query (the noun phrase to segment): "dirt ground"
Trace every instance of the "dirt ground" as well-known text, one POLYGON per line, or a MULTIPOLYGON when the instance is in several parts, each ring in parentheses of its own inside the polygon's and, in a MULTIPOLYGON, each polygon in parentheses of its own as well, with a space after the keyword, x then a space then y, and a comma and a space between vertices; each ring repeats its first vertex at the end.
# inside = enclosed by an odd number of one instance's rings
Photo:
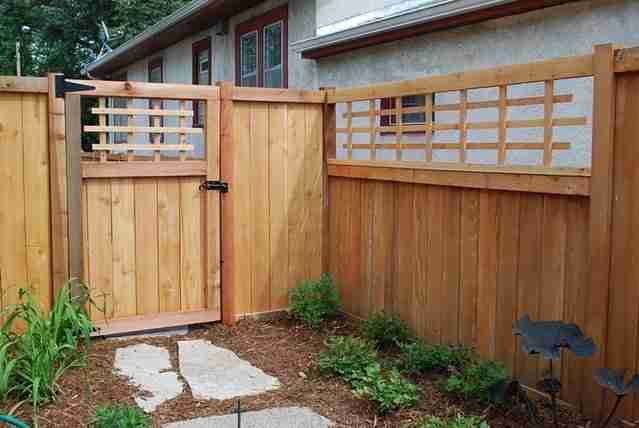
MULTIPOLYGON (((61 389, 56 402, 45 406, 39 412, 39 427, 89 427, 97 406, 119 404, 134 405, 135 388, 129 385, 125 378, 113 374, 113 364, 116 348, 142 342, 170 349, 173 366, 177 368, 177 340, 206 339, 217 345, 231 350, 269 374, 278 378, 282 384, 280 389, 257 396, 244 398, 240 402, 242 410, 247 411, 286 406, 306 406, 335 422, 337 427, 407 427, 428 415, 446 416, 462 412, 484 416, 493 428, 528 426, 523 413, 516 409, 485 408, 476 404, 465 403, 452 399, 438 391, 436 384, 440 379, 436 377, 414 379, 423 390, 423 396, 415 408, 398 412, 385 417, 377 417, 371 404, 354 396, 348 385, 340 380, 320 375, 317 368, 318 355, 329 335, 346 335, 356 331, 356 325, 345 319, 328 323, 321 332, 314 332, 288 319, 268 321, 243 321, 231 328, 216 324, 193 329, 187 336, 150 338, 125 341, 96 340, 91 348, 87 367, 73 369, 67 372, 61 382, 61 389)), ((185 391, 177 398, 164 403, 152 415, 155 425, 197 417, 233 413, 237 405, 237 400, 215 401, 195 401, 185 381, 185 391)), ((586 426, 586 421, 566 409, 561 409, 561 427, 573 427, 586 426)), ((31 422, 32 410, 27 406, 21 406, 16 414, 31 422)), ((544 407, 545 427, 552 427, 549 409, 544 407)))

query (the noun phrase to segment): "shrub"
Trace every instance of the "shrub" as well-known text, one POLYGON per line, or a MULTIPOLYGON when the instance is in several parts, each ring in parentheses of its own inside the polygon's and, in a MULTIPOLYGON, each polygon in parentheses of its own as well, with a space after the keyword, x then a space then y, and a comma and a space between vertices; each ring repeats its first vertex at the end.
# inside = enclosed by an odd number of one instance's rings
POLYGON ((340 309, 340 297, 330 274, 324 273, 319 280, 315 281, 308 280, 302 282, 295 288, 290 291, 290 311, 293 316, 307 324, 314 329, 318 329, 323 321, 326 319, 335 317, 340 309))
POLYGON ((31 294, 29 290, 21 289, 19 293, 20 302, 6 309, 7 317, 2 329, 2 336, 7 338, 9 344, 4 350, 5 358, 11 358, 14 364, 15 378, 11 380, 14 384, 10 389, 29 400, 37 411, 38 405, 54 398, 58 390, 58 381, 67 368, 83 363, 86 357, 86 352, 78 352, 79 341, 84 338, 88 344, 94 326, 83 305, 88 294, 86 287, 79 284, 67 283, 58 293, 53 307, 48 315, 40 307, 31 294), (80 286, 85 293, 83 297, 73 297, 71 288, 80 286), (19 336, 12 332, 16 323, 25 327, 19 336))
POLYGON ((452 418, 441 418, 432 416, 428 417, 413 428, 490 428, 489 424, 478 417, 474 416, 466 416, 459 414, 452 418))
POLYGON ((491 392, 496 385, 507 381, 507 374, 503 367, 492 361, 477 361, 451 376, 444 384, 444 391, 458 395, 466 399, 473 399, 485 402, 490 402, 492 396, 491 392))
POLYGON ((459 349, 454 349, 448 346, 442 345, 428 345, 420 341, 412 343, 406 343, 400 344, 400 349, 402 353, 403 368, 409 372, 415 374, 424 374, 434 370, 446 370, 452 367, 458 369, 462 369, 470 360, 470 354, 467 350, 459 349))
POLYGON ((401 319, 394 315, 390 315, 383 312, 379 312, 374 314, 368 319, 362 322, 361 327, 361 331, 363 336, 374 343, 380 348, 389 346, 395 344, 406 342, 411 338, 411 333, 409 328, 401 319))
POLYGON ((359 374, 356 379, 352 382, 353 389, 356 396, 374 401, 376 404, 378 413, 382 415, 400 409, 413 407, 420 397, 420 388, 404 378, 396 368, 383 373, 379 364, 372 364, 367 366, 365 371, 359 374))
POLYGON ((362 339, 349 336, 338 336, 329 338, 327 345, 327 349, 320 354, 319 365, 322 371, 331 373, 339 376, 348 382, 350 382, 366 370, 366 367, 376 363, 377 355, 371 343, 362 339))
POLYGON ((96 416, 93 425, 94 428, 147 428, 151 426, 150 418, 142 412, 142 410, 136 407, 118 406, 109 406, 107 407, 101 407, 96 410, 96 416))

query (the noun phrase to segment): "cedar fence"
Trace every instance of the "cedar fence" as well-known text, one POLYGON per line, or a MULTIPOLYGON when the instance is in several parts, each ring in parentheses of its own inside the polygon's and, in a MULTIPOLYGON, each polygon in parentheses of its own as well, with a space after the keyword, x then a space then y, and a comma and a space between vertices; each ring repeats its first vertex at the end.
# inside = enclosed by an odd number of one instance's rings
MULTIPOLYGON (((228 324, 242 317, 286 309, 288 291, 301 279, 318 276, 322 270, 332 272, 340 286, 346 313, 363 318, 380 309, 398 314, 427 341, 475 346, 483 356, 500 360, 517 376, 532 384, 548 366, 521 354, 511 323, 526 312, 534 319, 560 319, 579 324, 601 348, 594 358, 581 361, 566 355, 556 369, 564 385, 563 399, 596 417, 610 408, 613 400, 591 381, 594 369, 605 366, 639 371, 639 249, 632 244, 639 228, 639 173, 639 50, 602 45, 590 55, 357 88, 304 91, 237 88, 224 82, 216 87, 87 81, 95 90, 56 99, 53 75, 48 79, 0 78, 0 281, 3 307, 16 301, 16 285, 30 284, 45 307, 50 307, 54 293, 68 277, 81 277, 98 287, 113 308, 101 326, 111 333, 223 319, 228 324), (552 159, 575 146, 556 138, 558 128, 592 125, 592 168, 557 168, 552 159), (562 79, 591 78, 594 97, 592 116, 556 114, 575 100, 573 94, 556 93, 562 79), (103 100, 95 111, 100 123, 81 128, 79 95, 90 95, 103 100), (80 140, 83 130, 100 134, 95 158, 80 154, 80 140), (203 134, 207 150, 204 159, 192 158, 184 134, 203 134), (206 104, 206 123, 201 131, 183 120, 194 116, 190 99, 206 104), (542 96, 509 96, 510 86, 541 81, 542 96), (512 165, 511 153, 538 152, 538 166, 512 165), (113 115, 150 117, 145 126, 108 124, 113 115), (524 106, 541 108, 542 117, 522 120, 511 116, 511 109, 524 106), (177 134, 176 159, 166 159, 160 134, 177 134), (229 183, 229 193, 197 192, 198 186, 214 179, 229 183), (512 138, 511 130, 538 128, 538 142, 512 138), (113 133, 128 136, 124 154, 116 155, 110 144, 113 133), (495 88, 496 98, 476 101, 469 95, 477 88, 495 88), (442 131, 456 131, 457 141, 435 142, 433 134, 442 131), (494 153, 493 165, 472 163, 476 153, 494 153), (474 130, 494 131, 495 141, 474 141, 474 130), (456 102, 436 103, 433 94, 456 92, 456 102), (152 146, 138 147, 131 135, 150 134, 152 146), (403 96, 423 96, 423 105, 404 106, 403 96), (477 120, 476 111, 494 109, 495 119, 477 120), (148 98, 149 109, 138 109, 130 99, 148 98), (159 116, 178 116, 178 127, 169 127, 159 116), (422 123, 403 123, 410 114, 424 115, 422 123), (441 151, 453 156, 456 162, 436 162, 441 151), (455 114, 456 122, 437 120, 440 112, 455 114), (136 158, 135 150, 152 150, 153 157, 136 158), (179 101, 176 111, 155 100, 179 101), (117 109, 106 100, 123 98, 117 109)), ((627 421, 639 419, 639 397, 626 400, 622 411, 627 421)))
MULTIPOLYGON (((591 359, 579 360, 567 354, 555 368, 564 386, 562 398, 595 417, 610 409, 614 399, 593 382, 594 370, 601 367, 626 368, 635 373, 639 368, 639 247, 635 244, 639 222, 639 144, 639 50, 599 46, 590 55, 358 88, 328 90, 326 138, 328 189, 326 269, 336 275, 348 313, 363 318, 380 309, 400 315, 420 336, 431 342, 472 345, 485 357, 502 361, 514 375, 532 386, 550 367, 546 362, 523 355, 512 332, 512 323, 526 313, 535 319, 574 321, 596 341, 600 351, 591 359), (586 124, 584 117, 554 117, 556 104, 574 101, 572 94, 554 95, 557 80, 593 77, 592 169, 576 169, 553 167, 553 151, 569 149, 571 143, 553 141, 554 128, 586 124), (508 86, 541 81, 545 88, 543 97, 508 98, 508 86), (506 153, 528 149, 542 153, 539 166, 509 166, 506 153), (509 120, 509 106, 542 105, 543 118, 527 120, 509 120), (542 142, 508 141, 508 128, 543 128, 542 142), (471 141, 468 135, 470 129, 495 129, 498 141, 484 143, 471 141), (479 88, 495 88, 499 96, 494 100, 470 102, 467 91, 479 88), (497 151, 493 165, 470 164, 467 159, 472 151, 497 151), (497 108, 498 121, 470 121, 470 110, 497 108), (432 93, 458 91, 460 100, 454 104, 432 105, 432 93), (458 142, 436 143, 431 140, 432 130, 458 130, 458 142), (456 151, 458 163, 432 163, 436 150, 456 151), (457 123, 441 123, 433 120, 432 111, 457 111, 457 123), (424 106, 404 108, 400 97, 424 94, 424 106), (424 112, 425 124, 402 124, 403 114, 424 112), (410 150, 424 151, 423 162, 402 160, 410 150), (421 140, 406 143, 405 133, 419 131, 421 140), (375 141, 383 131, 396 137, 390 142, 375 141), (395 160, 378 160, 381 150, 390 151, 395 160), (377 125, 381 116, 394 117, 387 127, 377 125), (355 126, 354 118, 370 119, 369 126, 355 126), (367 160, 353 160, 358 151, 368 153, 367 160), (368 108, 354 113, 354 103, 366 104, 368 108), (336 160, 338 149, 342 149, 346 159, 336 160)), ((627 400, 622 411, 626 420, 639 419, 639 397, 627 400)))

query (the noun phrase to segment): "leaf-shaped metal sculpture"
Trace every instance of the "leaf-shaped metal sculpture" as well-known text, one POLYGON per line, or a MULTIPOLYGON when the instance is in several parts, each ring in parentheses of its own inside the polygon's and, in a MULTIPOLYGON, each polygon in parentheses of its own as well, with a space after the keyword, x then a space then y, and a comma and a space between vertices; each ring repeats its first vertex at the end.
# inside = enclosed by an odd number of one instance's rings
POLYGON ((622 369, 613 369, 604 368, 597 370, 595 375, 595 379, 598 384, 604 388, 610 389, 613 392, 618 396, 622 396, 634 393, 639 391, 639 375, 635 375, 630 381, 629 383, 625 383, 625 376, 626 370, 622 369))
POLYGON ((628 383, 625 383, 625 379, 626 369, 617 369, 601 368, 595 374, 595 379, 598 384, 604 388, 611 390, 617 397, 616 401, 609 415, 601 426, 603 428, 607 427, 617 410, 621 402, 626 396, 639 391, 639 375, 635 375, 628 383))
POLYGON ((513 333, 522 337, 522 349, 529 354, 540 354, 546 359, 559 359, 561 355, 561 348, 565 348, 570 350, 580 357, 587 357, 591 356, 595 353, 597 348, 592 338, 586 337, 578 326, 574 324, 567 324, 560 321, 532 321, 528 315, 524 315, 521 319, 515 322, 513 328, 513 333))

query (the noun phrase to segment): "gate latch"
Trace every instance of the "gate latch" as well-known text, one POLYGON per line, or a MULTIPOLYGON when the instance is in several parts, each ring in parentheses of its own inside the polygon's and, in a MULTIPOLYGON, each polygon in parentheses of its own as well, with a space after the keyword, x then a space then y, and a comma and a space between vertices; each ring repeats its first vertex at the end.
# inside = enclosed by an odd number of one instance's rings
POLYGON ((200 191, 219 191, 222 193, 228 193, 229 189, 228 183, 218 180, 209 180, 202 183, 199 187, 200 191))

